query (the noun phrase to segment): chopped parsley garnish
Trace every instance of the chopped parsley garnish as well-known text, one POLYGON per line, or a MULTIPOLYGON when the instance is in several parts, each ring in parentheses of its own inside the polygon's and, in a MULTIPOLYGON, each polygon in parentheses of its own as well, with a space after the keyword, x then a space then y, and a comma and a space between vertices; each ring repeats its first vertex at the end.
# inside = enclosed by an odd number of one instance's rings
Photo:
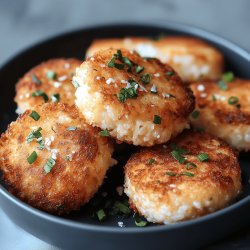
POLYGON ((101 209, 97 211, 96 214, 99 221, 101 221, 105 220, 107 216, 106 215, 105 211, 102 209, 101 209))
POLYGON ((152 158, 150 159, 149 160, 148 165, 152 165, 155 161, 156 160, 152 158))
POLYGON ((191 114, 191 116, 193 119, 197 119, 199 117, 200 113, 198 110, 194 110, 191 114))
POLYGON ((166 172, 166 175, 173 177, 177 175, 176 173, 172 172, 166 172))
POLYGON ((209 160, 209 157, 207 153, 201 153, 197 156, 200 162, 204 162, 209 160))
POLYGON ((219 80, 217 84, 220 89, 224 90, 228 90, 228 86, 227 83, 223 82, 225 81, 220 80, 220 82, 219 80))
POLYGON ((181 154, 186 154, 189 152, 185 149, 181 148, 177 146, 178 145, 174 143, 170 143, 172 144, 170 145, 172 149, 177 151, 181 154))
POLYGON ((161 124, 161 117, 157 115, 154 115, 153 123, 156 124, 161 124))
POLYGON ((167 77, 168 76, 170 76, 174 75, 174 72, 173 71, 170 71, 166 72, 167 77))
POLYGON ((31 78, 34 84, 35 83, 37 85, 41 85, 41 83, 42 83, 40 79, 38 79, 38 78, 34 73, 33 75, 32 73, 31 78))
POLYGON ((32 93, 33 98, 34 97, 39 97, 39 96, 43 97, 43 98, 46 103, 49 99, 46 93, 40 90, 38 90, 32 93))
POLYGON ((40 115, 35 111, 32 111, 30 115, 28 115, 36 121, 38 121, 40 119, 40 115))
POLYGON ((57 76, 58 75, 54 72, 56 71, 51 70, 47 72, 47 78, 51 80, 55 80, 57 76))
POLYGON ((141 81, 145 84, 149 84, 151 79, 150 75, 148 74, 142 74, 141 77, 141 81))
POLYGON ((113 68, 115 65, 115 58, 114 55, 108 63, 108 67, 110 68, 113 68))
POLYGON ((122 57, 122 62, 129 66, 130 69, 133 65, 133 62, 128 58, 126 57, 122 57))
POLYGON ((120 70, 124 69, 125 65, 124 67, 124 64, 114 63, 114 67, 120 70))
POLYGON ((26 140, 28 143, 32 142, 34 138, 35 139, 36 138, 37 139, 42 137, 42 135, 40 131, 43 129, 40 127, 36 130, 35 131, 31 131, 26 140))
POLYGON ((137 91, 138 83, 131 79, 128 81, 130 85, 130 87, 122 88, 117 96, 119 101, 121 102, 125 102, 128 98, 136 98, 138 96, 137 91))
POLYGON ((232 105, 236 105, 237 104, 239 100, 238 97, 234 96, 231 96, 228 100, 228 104, 232 105))
POLYGON ((135 213, 133 217, 134 217, 135 221, 135 225, 138 227, 145 227, 148 223, 146 220, 141 217, 140 217, 138 213, 135 213))
POLYGON ((70 126, 69 128, 68 126, 66 130, 69 131, 73 131, 77 130, 77 127, 73 126, 70 126))
POLYGON ((179 174, 182 175, 190 177, 194 177, 195 175, 195 174, 190 172, 187 172, 179 174))
POLYGON ((197 168, 196 164, 190 162, 185 165, 185 166, 187 170, 191 170, 192 169, 197 168))
POLYGON ((72 80, 72 83, 76 90, 78 87, 80 87, 79 83, 75 80, 72 80))
POLYGON ((52 97, 52 102, 59 102, 60 100, 60 94, 53 94, 52 97))
POLYGON ((176 159, 180 164, 184 164, 186 160, 179 151, 175 150, 174 149, 171 153, 171 154, 175 160, 176 159))
POLYGON ((227 72, 223 74, 222 79, 224 82, 232 82, 234 79, 234 73, 232 72, 227 72))
POLYGON ((29 156, 27 159, 28 163, 31 164, 35 162, 37 158, 37 154, 36 151, 33 151, 29 156))
POLYGON ((131 214, 131 211, 129 207, 122 203, 118 201, 117 200, 114 204, 114 208, 118 210, 118 212, 120 212, 122 214, 127 215, 131 214))
POLYGON ((118 49, 116 54, 114 54, 114 57, 121 61, 122 59, 122 54, 120 49, 118 49))
POLYGON ((144 67, 138 65, 138 67, 137 65, 135 70, 137 74, 138 72, 138 74, 142 72, 144 69, 144 67))
POLYGON ((99 135, 104 137, 108 137, 109 136, 109 132, 106 128, 105 130, 99 132, 99 135))
POLYGON ((51 171, 55 165, 56 163, 55 159, 51 158, 49 159, 48 159, 45 166, 44 165, 44 169, 47 174, 51 172, 51 171))

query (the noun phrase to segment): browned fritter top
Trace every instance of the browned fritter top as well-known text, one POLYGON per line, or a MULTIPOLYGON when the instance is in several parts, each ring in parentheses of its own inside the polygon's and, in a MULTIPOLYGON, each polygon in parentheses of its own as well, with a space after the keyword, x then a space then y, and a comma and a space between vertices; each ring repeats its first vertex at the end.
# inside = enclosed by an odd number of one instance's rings
POLYGON ((216 119, 223 124, 227 124, 238 125, 242 124, 246 125, 250 125, 250 80, 236 79, 231 82, 225 82, 227 89, 222 89, 219 86, 219 82, 211 81, 201 81, 193 83, 191 87, 194 93, 196 100, 196 105, 200 110, 200 111, 208 109, 214 114, 215 119, 216 119), (199 91, 199 88, 205 89, 203 91, 199 91))
POLYGON ((111 147, 107 138, 98 136, 98 130, 86 124, 78 111, 76 107, 61 103, 56 104, 50 103, 35 107, 35 111, 40 115, 40 119, 37 121, 30 117, 31 110, 27 110, 24 114, 20 115, 17 121, 11 123, 6 133, 2 134, 0 141, 0 169, 3 174, 4 181, 9 185, 10 191, 18 197, 31 205, 52 213, 67 213, 73 210, 79 209, 81 205, 90 199, 99 186, 106 172, 107 168, 105 160, 99 162, 101 154, 106 154, 104 158, 111 159, 111 147), (38 149, 39 144, 35 138, 29 143, 27 139, 32 131, 36 131, 40 126, 40 131, 44 144, 43 149, 38 149), (55 164, 50 172, 46 173, 44 167, 49 159, 55 158, 55 164), (26 160, 34 150, 37 154, 37 159, 31 164, 26 160))
POLYGON ((33 68, 22 77, 18 82, 16 86, 16 92, 15 101, 18 105, 21 110, 24 111, 29 108, 32 108, 36 106, 45 102, 43 96, 32 96, 33 93, 39 90, 43 91, 49 98, 48 102, 52 102, 52 95, 56 94, 60 94, 60 102, 66 103, 72 105, 74 104, 75 97, 74 96, 75 90, 72 84, 72 77, 75 73, 75 69, 80 65, 81 61, 72 58, 68 59, 52 59, 42 63, 37 66, 33 68))
MULTIPOLYGON (((213 186, 217 187, 219 193, 219 190, 231 193, 241 189, 241 173, 235 152, 223 141, 215 137, 205 133, 186 131, 180 135, 169 144, 156 146, 151 148, 143 148, 132 156, 129 160, 125 168, 125 172, 133 186, 149 193, 152 192, 164 195, 165 197, 169 194, 167 192, 172 190, 171 184, 180 187, 185 185, 185 192, 189 192, 200 197, 203 195, 203 190, 209 189, 213 186), (172 156, 172 152, 176 147, 180 149, 185 149, 187 152, 181 155, 185 158, 185 163, 181 164, 172 156), (209 157, 208 161, 201 162, 197 156, 202 153, 206 153, 209 157)), ((184 191, 178 190, 176 194, 177 195, 184 191)))

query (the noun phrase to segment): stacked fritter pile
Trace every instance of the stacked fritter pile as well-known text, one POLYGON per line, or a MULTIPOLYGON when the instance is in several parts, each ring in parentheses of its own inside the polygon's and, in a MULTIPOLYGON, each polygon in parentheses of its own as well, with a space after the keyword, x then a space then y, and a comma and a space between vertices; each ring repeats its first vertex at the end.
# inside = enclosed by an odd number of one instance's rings
POLYGON ((118 143, 132 144, 138 147, 138 151, 132 155, 124 168, 125 174, 125 192, 129 198, 131 208, 151 222, 166 224, 195 218, 222 208, 231 203, 241 191, 241 173, 235 149, 242 150, 250 150, 250 80, 235 79, 232 73, 223 74, 223 56, 213 47, 198 39, 185 37, 166 37, 157 41, 144 38, 111 39, 95 41, 87 52, 87 59, 81 64, 75 59, 55 59, 44 63, 31 70, 18 82, 16 100, 19 112, 23 112, 15 122, 11 123, 6 133, 2 135, 0 142, 0 166, 4 179, 12 193, 33 206, 52 213, 61 214, 80 209, 95 194, 102 183, 109 167, 117 162, 112 158, 113 146, 118 143))

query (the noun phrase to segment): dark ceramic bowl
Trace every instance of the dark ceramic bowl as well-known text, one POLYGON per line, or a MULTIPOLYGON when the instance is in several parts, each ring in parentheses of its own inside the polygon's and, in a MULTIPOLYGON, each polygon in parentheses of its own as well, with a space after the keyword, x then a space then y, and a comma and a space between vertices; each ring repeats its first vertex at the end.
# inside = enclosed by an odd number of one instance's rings
MULTIPOLYGON (((7 191, 3 184, 0 184, 0 206, 9 218, 20 227, 42 240, 65 249, 145 249, 191 249, 203 247, 244 227, 250 223, 250 186, 249 182, 250 176, 250 156, 243 153, 240 157, 240 164, 242 169, 244 190, 238 200, 233 204, 221 210, 200 218, 172 225, 150 225, 144 228, 135 227, 133 218, 122 219, 127 227, 123 228, 118 227, 117 223, 120 218, 112 217, 101 223, 90 217, 89 208, 84 207, 81 212, 73 213, 66 217, 57 217, 38 210, 22 202, 7 191)), ((18 79, 29 69, 43 61, 55 57, 75 57, 83 59, 86 50, 93 39, 98 38, 133 36, 156 36, 163 33, 167 35, 188 35, 202 38, 216 47, 224 54, 226 62, 226 70, 231 70, 238 76, 244 78, 250 78, 250 58, 249 53, 243 50, 236 45, 215 35, 199 29, 174 23, 154 24, 124 24, 93 27, 55 37, 30 48, 16 56, 1 68, 0 73, 1 97, 0 102, 1 112, 0 110, 1 131, 5 130, 8 123, 16 118, 14 114, 15 106, 13 99, 15 94, 14 87, 18 79)), ((122 164, 130 153, 126 151, 123 155, 119 155, 121 165, 111 170, 104 186, 109 190, 113 190, 118 185, 123 183, 122 164)))

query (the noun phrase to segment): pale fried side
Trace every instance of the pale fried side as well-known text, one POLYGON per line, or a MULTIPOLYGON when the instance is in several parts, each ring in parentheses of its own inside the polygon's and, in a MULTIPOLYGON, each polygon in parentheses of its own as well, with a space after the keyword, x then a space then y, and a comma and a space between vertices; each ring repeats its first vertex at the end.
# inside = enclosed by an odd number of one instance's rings
POLYGON ((241 172, 237 158, 234 152, 226 143, 219 139, 208 134, 189 131, 183 133, 171 142, 179 148, 187 150, 187 152, 182 155, 186 160, 184 164, 179 163, 172 155, 173 145, 169 144, 156 146, 152 148, 145 148, 134 154, 129 160, 125 167, 125 191, 128 196, 133 207, 150 221, 160 223, 171 223, 191 219, 207 214, 224 207, 230 203, 238 195, 241 190, 241 172), (196 157, 201 153, 206 153, 209 157, 208 161, 202 162, 196 157), (187 165, 187 163, 191 163, 196 165, 187 165))
POLYGON ((112 48, 125 48, 131 50, 135 50, 142 56, 157 57, 164 63, 166 63, 173 67, 185 82, 195 81, 201 79, 218 79, 222 75, 224 64, 224 59, 222 54, 216 48, 202 40, 194 37, 178 36, 167 36, 157 40, 146 38, 133 37, 118 39, 115 38, 111 39, 100 39, 94 40, 90 47, 88 49, 86 55, 89 57, 93 55, 98 50, 112 48))
MULTIPOLYGON (((111 136, 119 140, 138 145, 149 146, 165 142, 182 131, 187 125, 187 118, 194 107, 194 98, 191 91, 188 87, 184 86, 181 80, 171 67, 164 65, 158 60, 145 60, 136 53, 126 50, 122 50, 122 55, 132 61, 134 65, 130 71, 126 64, 123 69, 111 68, 107 65, 117 50, 113 49, 98 51, 93 57, 86 60, 76 72, 74 80, 79 86, 76 91, 76 104, 82 112, 87 122, 92 125, 109 130, 111 136), (122 88, 129 88, 128 81, 132 79, 137 83, 136 91, 137 95, 133 98, 129 98, 122 102, 118 99, 122 88), (141 78, 144 74, 150 74, 150 80, 146 85, 141 78), (161 124, 154 124, 154 115, 161 116, 161 124), (136 65, 144 68, 142 72, 138 73, 135 72, 136 65), (153 87, 158 93, 151 93, 153 87)), ((118 59, 116 63, 122 64, 118 59)))
POLYGON ((226 83, 227 89, 225 90, 220 88, 217 82, 197 82, 192 84, 191 87, 196 98, 196 109, 199 113, 197 118, 190 117, 190 121, 195 128, 200 128, 204 129, 208 132, 220 137, 237 149, 246 151, 250 150, 250 80, 236 79, 232 82, 226 83), (234 104, 230 103, 235 100, 238 102, 234 104))
POLYGON ((31 112, 29 109, 17 119, 17 121, 11 123, 7 131, 1 136, 0 143, 0 171, 2 172, 4 181, 9 187, 9 191, 22 200, 35 207, 51 213, 60 214, 68 213, 73 210, 78 210, 83 205, 90 200, 102 183, 107 170, 115 161, 111 158, 113 149, 107 138, 100 137, 97 129, 85 124, 84 120, 80 115, 76 107, 61 103, 57 104, 50 103, 35 107, 35 111, 41 116, 37 122, 30 117, 31 112), (40 126, 42 128, 41 132, 44 143, 45 141, 44 149, 38 149, 39 144, 36 139, 28 143, 27 138, 31 131, 37 130, 40 126), (47 160, 52 158, 55 160, 55 164, 50 173, 44 171, 47 160), (34 150, 37 154, 37 158, 35 162, 31 164, 26 160, 34 150), (69 127, 76 127, 76 130, 68 130, 69 127))
POLYGON ((33 68, 22 77, 18 82, 16 86, 16 95, 14 99, 18 106, 19 113, 23 112, 27 109, 32 108, 45 102, 43 96, 32 96, 33 93, 39 90, 43 91, 49 98, 48 102, 52 102, 52 95, 56 94, 60 94, 60 102, 66 103, 73 106, 75 98, 74 95, 75 90, 72 84, 72 77, 75 73, 75 69, 80 65, 81 61, 72 58, 68 59, 61 59, 52 59, 42 63, 37 66, 33 68), (52 70, 56 75, 51 80, 48 75, 52 70))

